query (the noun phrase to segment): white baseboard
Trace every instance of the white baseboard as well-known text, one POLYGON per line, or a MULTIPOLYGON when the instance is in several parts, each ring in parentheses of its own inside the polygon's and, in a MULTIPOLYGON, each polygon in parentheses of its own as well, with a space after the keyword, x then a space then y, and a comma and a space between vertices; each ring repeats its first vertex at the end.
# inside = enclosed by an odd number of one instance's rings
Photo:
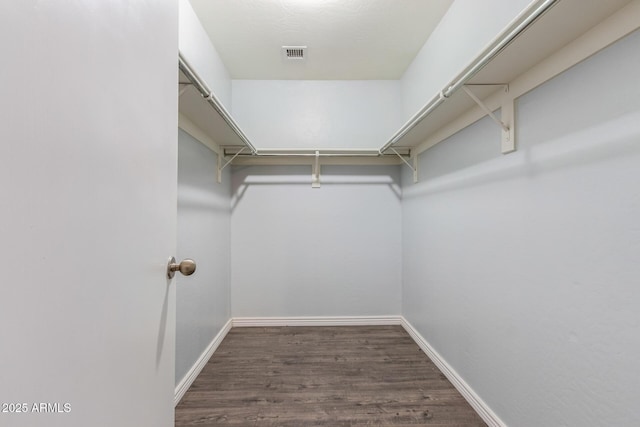
POLYGON ((339 316, 295 317, 235 317, 232 319, 233 323, 233 327, 265 327, 288 326, 362 326, 385 325, 400 325, 402 321, 402 317, 398 315, 390 315, 388 316, 339 316))
POLYGON ((232 327, 233 322, 230 318, 227 322, 215 337, 193 366, 180 382, 175 388, 174 401, 174 406, 177 406, 180 401, 202 370, 220 344, 232 327))
POLYGON ((400 323, 418 345, 440 370, 461 394, 485 422, 490 427, 508 427, 457 373, 431 346, 413 327, 403 316, 400 323))

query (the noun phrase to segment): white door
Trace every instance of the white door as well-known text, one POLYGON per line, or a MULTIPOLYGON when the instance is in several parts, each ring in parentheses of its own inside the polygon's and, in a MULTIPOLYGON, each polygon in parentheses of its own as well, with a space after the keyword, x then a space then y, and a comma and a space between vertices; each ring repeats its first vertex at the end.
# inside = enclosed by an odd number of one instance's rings
POLYGON ((0 266, 0 426, 95 427, 167 427, 173 425, 175 285, 165 277, 166 261, 175 252, 177 115, 177 0, 156 0, 148 2, 81 1, 49 2, 21 1, 0 1, 0 266))

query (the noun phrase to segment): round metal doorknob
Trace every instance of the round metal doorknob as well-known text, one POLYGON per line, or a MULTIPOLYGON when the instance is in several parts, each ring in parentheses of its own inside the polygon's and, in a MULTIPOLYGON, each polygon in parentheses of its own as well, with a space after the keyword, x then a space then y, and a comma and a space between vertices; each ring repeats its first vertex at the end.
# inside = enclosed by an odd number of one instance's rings
POLYGON ((181 271, 179 272, 186 276, 192 275, 196 269, 196 263, 191 259, 185 259, 178 264, 173 256, 170 258, 167 268, 167 277, 170 279, 174 277, 176 271, 181 271))

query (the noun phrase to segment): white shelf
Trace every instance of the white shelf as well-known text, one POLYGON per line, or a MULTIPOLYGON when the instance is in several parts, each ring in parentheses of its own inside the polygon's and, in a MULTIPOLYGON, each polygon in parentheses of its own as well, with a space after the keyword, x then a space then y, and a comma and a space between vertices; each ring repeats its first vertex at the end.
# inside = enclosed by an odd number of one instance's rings
MULTIPOLYGON (((496 45, 509 38, 520 25, 527 20, 527 14, 545 6, 545 12, 534 20, 507 45, 495 55, 470 78, 464 81, 465 84, 483 86, 472 86, 473 91, 477 97, 483 100, 493 100, 487 104, 492 109, 500 108, 500 103, 495 101, 504 90, 503 86, 490 86, 486 84, 510 84, 568 46, 615 14, 618 20, 608 26, 614 29, 604 36, 596 34, 592 43, 568 61, 556 60, 556 64, 537 77, 536 85, 540 84, 601 49, 640 26, 640 0, 568 0, 546 1, 540 0, 534 3, 501 34, 464 70, 442 89, 442 93, 449 94, 448 98, 442 99, 439 92, 425 106, 437 104, 425 117, 407 123, 381 149, 386 148, 392 141, 395 148, 405 147, 422 150, 428 148, 424 145, 437 134, 446 134, 443 130, 466 115, 477 120, 483 116, 475 102, 461 89, 448 93, 450 87, 461 83, 465 73, 487 56, 496 45)), ((242 147, 247 145, 239 128, 230 116, 224 117, 210 101, 204 98, 194 84, 185 87, 179 101, 180 113, 190 120, 221 147, 242 147)), ((259 161, 261 151, 267 152, 270 164, 278 150, 258 150, 252 157, 253 162, 259 161)), ((353 150, 345 149, 345 162, 361 163, 352 154, 353 150)), ((457 130, 472 123, 468 121, 455 124, 457 130)), ((510 94, 511 98, 522 95, 525 89, 519 88, 518 92, 510 94)), ((180 82, 189 82, 185 74, 180 71, 180 82)), ((392 150, 385 150, 387 164, 392 150)), ((331 157, 341 154, 338 150, 332 150, 331 157)), ((291 153, 282 153, 284 158, 291 159, 291 153)), ((305 150, 304 157, 316 150, 305 150)), ((402 150, 402 156, 408 156, 407 150, 402 150)), ((419 151, 414 150, 411 155, 419 151)))
MULTIPOLYGON (((527 73, 535 66, 551 56, 627 5, 639 1, 619 0, 559 0, 555 4, 493 58, 465 84, 472 85, 509 84, 527 73)), ((397 140, 395 144, 408 147, 418 147, 455 120, 471 111, 480 111, 479 107, 463 90, 457 90, 422 120, 415 123, 407 133, 397 140)), ((480 99, 495 98, 503 91, 503 86, 473 86, 473 91, 480 99)), ((557 67, 551 67, 555 70, 547 73, 547 80, 557 74, 557 67)), ((477 58, 481 58, 487 52, 482 52, 477 58)), ((597 52, 595 45, 590 54, 597 52)), ((516 92, 512 97, 523 95, 516 92)), ((600 48, 605 47, 606 43, 601 43, 600 48)), ((435 101, 439 94, 431 100, 435 101)), ((493 107, 500 107, 494 103, 493 107)))

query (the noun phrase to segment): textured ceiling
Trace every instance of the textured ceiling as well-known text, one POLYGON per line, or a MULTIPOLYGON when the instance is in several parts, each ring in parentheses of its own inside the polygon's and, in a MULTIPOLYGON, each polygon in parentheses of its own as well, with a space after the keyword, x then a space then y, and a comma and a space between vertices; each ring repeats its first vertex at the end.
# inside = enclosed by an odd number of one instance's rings
POLYGON ((451 4, 453 0, 190 0, 193 7, 230 73, 233 79, 307 79, 311 80, 334 79, 340 80, 399 79, 451 4), (307 59, 303 62, 282 59, 281 48, 286 45, 307 45, 307 59))

